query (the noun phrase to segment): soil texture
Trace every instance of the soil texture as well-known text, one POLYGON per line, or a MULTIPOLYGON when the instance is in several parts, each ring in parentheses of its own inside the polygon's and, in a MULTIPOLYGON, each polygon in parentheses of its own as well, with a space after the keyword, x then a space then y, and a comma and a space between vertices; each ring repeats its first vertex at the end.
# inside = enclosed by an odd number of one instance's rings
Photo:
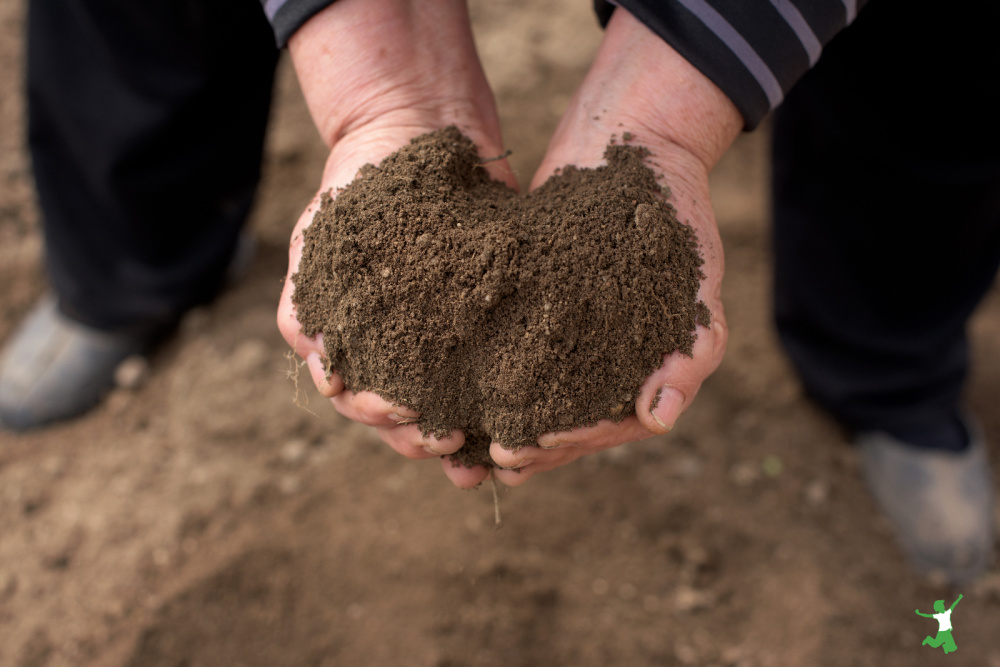
POLYGON ((421 430, 443 437, 454 428, 465 432, 466 444, 452 459, 463 465, 491 465, 488 446, 494 441, 511 450, 534 443, 539 435, 609 419, 619 421, 634 412, 635 398, 644 379, 673 351, 691 354, 696 323, 708 324, 708 310, 697 298, 701 260, 692 228, 678 222, 673 207, 660 198, 661 189, 641 147, 613 144, 605 152, 606 165, 595 169, 566 167, 525 197, 489 177, 472 141, 452 127, 418 137, 377 166, 369 165, 334 198, 327 194, 305 235, 304 256, 294 280, 297 312, 307 336, 322 333, 328 364, 342 376, 348 389, 375 391, 388 400, 421 411, 421 430))

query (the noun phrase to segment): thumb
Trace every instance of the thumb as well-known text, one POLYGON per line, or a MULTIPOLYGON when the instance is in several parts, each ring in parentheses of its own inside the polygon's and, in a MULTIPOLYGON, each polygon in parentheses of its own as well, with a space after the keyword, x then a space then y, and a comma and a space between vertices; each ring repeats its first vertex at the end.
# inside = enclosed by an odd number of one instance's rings
POLYGON ((647 378, 641 389, 636 402, 636 415, 644 427, 653 433, 662 434, 671 430, 679 417, 695 398, 704 380, 716 370, 723 358, 729 331, 722 316, 714 317, 710 327, 699 327, 691 356, 676 352, 664 357, 664 365, 647 378))

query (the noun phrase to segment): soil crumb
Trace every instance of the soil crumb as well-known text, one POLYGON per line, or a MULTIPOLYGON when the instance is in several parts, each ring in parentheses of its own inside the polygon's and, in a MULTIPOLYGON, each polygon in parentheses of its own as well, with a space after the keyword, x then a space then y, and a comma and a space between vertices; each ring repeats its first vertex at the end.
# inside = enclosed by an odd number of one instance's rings
POLYGON ((466 445, 452 458, 457 466, 492 465, 488 448, 493 441, 510 450, 535 444, 539 435, 633 415, 637 393, 645 378, 674 350, 691 355, 696 325, 709 323, 709 309, 697 299, 702 263, 693 229, 678 221, 673 207, 660 199, 661 186, 644 160, 649 152, 639 146, 608 145, 604 165, 593 170, 566 166, 535 191, 523 196, 489 177, 472 141, 453 126, 418 137, 377 166, 365 165, 353 182, 332 197, 327 194, 306 233, 304 255, 294 280, 297 315, 306 335, 323 334, 328 367, 339 372, 349 390, 375 392, 392 402, 421 411, 421 432, 444 438, 453 428, 465 432, 466 445))

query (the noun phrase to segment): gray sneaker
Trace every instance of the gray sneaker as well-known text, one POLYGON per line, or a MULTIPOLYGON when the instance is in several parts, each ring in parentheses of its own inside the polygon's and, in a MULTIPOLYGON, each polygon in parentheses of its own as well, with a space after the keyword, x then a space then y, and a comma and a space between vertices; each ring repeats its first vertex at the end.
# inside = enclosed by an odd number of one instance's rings
POLYGON ((36 305, 6 343, 0 359, 0 426, 10 430, 22 431, 80 415, 95 406, 113 385, 116 368, 125 358, 145 351, 149 341, 142 337, 104 333, 74 322, 60 313, 54 296, 46 295, 36 305))
POLYGON ((883 432, 862 433, 857 439, 868 484, 882 510, 889 519, 900 545, 918 571, 944 579, 953 584, 964 583, 984 573, 991 563, 993 546, 993 486, 982 432, 972 419, 965 419, 972 443, 960 453, 914 448, 883 432))
MULTIPOLYGON (((78 416, 97 405, 114 384, 116 370, 121 362, 130 356, 146 353, 170 332, 169 323, 146 335, 110 334, 84 326, 64 316, 58 309, 56 297, 50 294, 43 297, 6 342, 0 357, 0 428, 22 431, 78 416)), ((247 273, 256 251, 256 239, 245 230, 239 236, 226 273, 226 284, 235 284, 247 273)))

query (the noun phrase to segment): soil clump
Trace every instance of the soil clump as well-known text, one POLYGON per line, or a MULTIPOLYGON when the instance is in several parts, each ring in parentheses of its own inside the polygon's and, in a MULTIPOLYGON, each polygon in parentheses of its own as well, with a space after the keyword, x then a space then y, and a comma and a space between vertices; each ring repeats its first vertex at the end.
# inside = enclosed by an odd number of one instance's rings
POLYGON ((458 466, 490 465, 489 444, 496 441, 509 450, 535 444, 539 434, 629 417, 644 379, 672 352, 692 353, 696 324, 709 324, 709 310, 697 299, 702 263, 693 229, 678 221, 640 147, 611 143, 604 155, 607 164, 592 170, 566 166, 535 191, 523 196, 489 177, 472 141, 453 126, 418 137, 376 166, 364 166, 354 181, 332 197, 327 194, 306 233, 304 255, 294 280, 297 315, 306 335, 323 334, 328 368, 339 373, 350 391, 373 391, 392 402, 421 411, 421 432, 442 437, 454 428, 464 431, 467 443, 452 459, 458 466))

